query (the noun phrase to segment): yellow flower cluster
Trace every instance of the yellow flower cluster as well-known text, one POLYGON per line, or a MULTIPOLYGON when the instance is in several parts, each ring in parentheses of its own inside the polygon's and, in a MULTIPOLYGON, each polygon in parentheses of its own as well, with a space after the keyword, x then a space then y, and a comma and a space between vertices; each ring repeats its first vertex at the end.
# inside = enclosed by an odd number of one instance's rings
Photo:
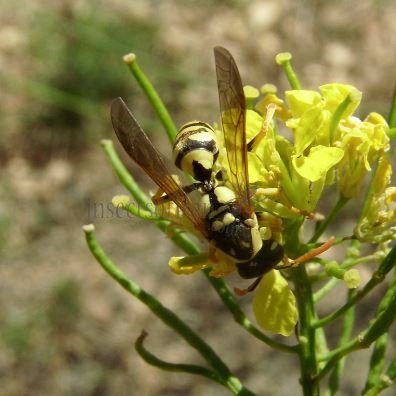
MULTIPOLYGON (((277 186, 292 205, 302 211, 309 212, 314 211, 325 187, 336 182, 342 197, 351 198, 360 193, 365 176, 371 169, 372 164, 389 149, 388 125, 380 115, 372 113, 363 121, 352 115, 361 101, 361 93, 353 86, 342 84, 328 84, 320 87, 319 92, 308 90, 294 90, 285 92, 285 102, 272 92, 265 95, 256 105, 256 109, 265 116, 268 105, 274 103, 277 109, 275 115, 284 127, 292 132, 292 139, 288 139, 271 129, 262 144, 250 157, 256 156, 249 164, 249 174, 253 175, 252 182, 260 180, 263 188, 268 178, 267 173, 271 171, 276 180, 272 180, 272 184, 277 186)), ((255 120, 255 124, 259 127, 261 121, 255 120)), ((281 212, 276 214, 282 216, 281 212)))
MULTIPOLYGON (((367 201, 355 231, 356 237, 362 241, 378 243, 393 239, 395 234, 396 212, 394 205, 396 201, 396 187, 390 187, 391 165, 385 154, 389 149, 388 126, 383 117, 373 112, 363 121, 353 114, 360 104, 361 93, 351 85, 341 84, 328 84, 319 87, 319 91, 305 90, 285 91, 284 100, 278 97, 273 86, 262 88, 262 97, 257 99, 259 91, 250 86, 244 90, 247 96, 246 131, 248 142, 267 126, 266 134, 259 143, 248 155, 248 169, 250 185, 255 192, 252 201, 256 211, 265 214, 258 216, 264 239, 273 238, 282 244, 283 238, 282 221, 312 214, 315 210, 325 188, 334 185, 345 200, 361 195, 366 175, 373 169, 375 162, 379 162, 367 201)), ((264 276, 255 294, 253 306, 257 321, 263 328, 284 335, 291 335, 297 320, 297 311, 294 297, 286 281, 278 271, 272 271, 264 276)), ((216 262, 209 262, 207 254, 203 257, 173 257, 169 263, 172 270, 179 274, 188 274, 210 266, 212 276, 223 276, 235 270, 235 264, 220 253, 216 262)), ((221 149, 213 171, 222 170, 226 181, 229 167, 222 131, 219 125, 215 125, 221 149)), ((163 205, 161 215, 168 218, 177 226, 192 232, 173 203, 163 205)), ((342 277, 349 287, 357 287, 361 281, 356 269, 342 272, 342 277)))
POLYGON ((355 235, 362 241, 372 243, 381 243, 396 239, 396 187, 390 186, 392 170, 391 164, 386 156, 380 158, 372 183, 366 203, 359 221, 355 229, 355 235))

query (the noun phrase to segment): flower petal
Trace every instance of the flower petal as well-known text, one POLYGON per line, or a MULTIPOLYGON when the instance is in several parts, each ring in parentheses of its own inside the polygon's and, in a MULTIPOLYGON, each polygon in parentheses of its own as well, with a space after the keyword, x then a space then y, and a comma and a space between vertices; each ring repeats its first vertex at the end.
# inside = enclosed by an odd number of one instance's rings
POLYGON ((316 146, 311 149, 308 156, 296 155, 292 158, 293 165, 298 174, 308 180, 314 182, 326 176, 327 172, 342 159, 344 152, 341 148, 334 147, 316 146))
POLYGON ((255 292, 253 303, 253 309, 257 322, 263 329, 286 336, 290 336, 293 332, 298 319, 298 314, 295 297, 290 289, 286 280, 279 271, 273 270, 263 277, 255 292))
POLYGON ((179 275, 188 275, 203 269, 208 266, 207 255, 205 261, 203 255, 197 259, 200 255, 195 256, 191 256, 179 257, 175 256, 171 257, 168 263, 169 268, 175 273, 179 275))
POLYGON ((348 95, 350 96, 351 102, 345 112, 343 113, 342 118, 346 118, 352 114, 360 104, 362 93, 352 85, 337 83, 329 83, 331 84, 326 84, 319 87, 322 94, 326 101, 326 107, 333 113, 337 110, 338 106, 343 102, 348 95))
POLYGON ((321 99, 320 95, 317 91, 303 90, 294 90, 290 91, 285 91, 285 98, 291 112, 293 118, 302 117, 303 113, 319 103, 320 103, 321 99))

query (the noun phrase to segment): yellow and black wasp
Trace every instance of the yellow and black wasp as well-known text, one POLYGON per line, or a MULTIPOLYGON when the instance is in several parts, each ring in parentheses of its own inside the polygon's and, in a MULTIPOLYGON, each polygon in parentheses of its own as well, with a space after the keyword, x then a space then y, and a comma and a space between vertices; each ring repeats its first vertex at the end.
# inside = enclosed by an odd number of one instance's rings
POLYGON ((133 160, 141 167, 166 195, 165 200, 171 200, 181 209, 183 213, 210 244, 228 256, 235 262, 239 275, 244 278, 259 278, 278 264, 284 256, 284 248, 273 239, 262 239, 256 214, 251 203, 247 160, 249 147, 254 145, 254 141, 246 142, 246 103, 241 78, 233 56, 224 48, 215 46, 214 50, 222 126, 229 167, 228 177, 229 187, 218 181, 218 175, 214 175, 213 169, 219 150, 215 132, 208 124, 197 121, 190 122, 182 127, 178 133, 174 147, 174 157, 176 165, 195 179, 196 183, 182 188, 172 176, 161 157, 120 97, 112 103, 111 116, 114 129, 121 144, 133 160), (208 208, 204 216, 188 193, 198 189, 202 194, 202 202, 206 203, 208 208))

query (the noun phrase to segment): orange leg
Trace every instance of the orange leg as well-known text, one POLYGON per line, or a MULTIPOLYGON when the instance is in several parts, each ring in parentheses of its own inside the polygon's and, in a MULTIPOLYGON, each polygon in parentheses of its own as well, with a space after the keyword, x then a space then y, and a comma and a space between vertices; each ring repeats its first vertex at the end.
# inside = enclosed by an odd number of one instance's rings
POLYGON ((242 297, 251 292, 254 291, 260 282, 262 278, 262 276, 260 276, 253 281, 252 284, 247 287, 248 288, 243 289, 235 287, 234 286, 234 290, 235 294, 242 297))
MULTIPOLYGON (((275 269, 283 269, 293 267, 308 261, 317 256, 328 250, 333 244, 336 238, 333 235, 328 241, 318 247, 313 249, 301 256, 293 260, 286 257, 284 259, 285 264, 275 267, 275 269)), ((255 290, 263 277, 259 277, 254 280, 252 284, 247 287, 248 288, 242 289, 235 286, 234 289, 235 294, 242 297, 255 290)))
POLYGON ((306 262, 328 250, 333 244, 336 238, 333 235, 328 241, 318 247, 313 249, 299 257, 295 259, 285 259, 287 260, 286 264, 281 266, 277 266, 276 269, 280 269, 297 266, 298 265, 302 263, 306 262))
POLYGON ((209 261, 211 261, 212 263, 216 263, 220 260, 219 259, 216 254, 217 249, 213 244, 209 244, 208 255, 209 261))

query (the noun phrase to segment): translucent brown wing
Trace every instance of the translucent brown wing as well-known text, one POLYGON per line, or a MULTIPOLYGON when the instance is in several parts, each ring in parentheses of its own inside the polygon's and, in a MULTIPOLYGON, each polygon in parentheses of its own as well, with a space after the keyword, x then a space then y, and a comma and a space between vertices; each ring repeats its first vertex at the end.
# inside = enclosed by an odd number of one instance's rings
POLYGON ((160 155, 144 132, 138 124, 134 117, 124 102, 120 97, 113 101, 111 108, 111 116, 113 127, 120 142, 128 154, 170 198, 182 211, 195 227, 199 231, 205 236, 207 235, 205 224, 192 200, 175 181, 166 167, 160 155))
POLYGON ((248 175, 246 135, 245 127, 246 119, 246 106, 242 83, 240 75, 232 55, 224 47, 215 47, 214 50, 219 96, 222 124, 230 171, 229 177, 236 194, 242 213, 249 216, 253 211, 250 201, 249 184, 248 175))

